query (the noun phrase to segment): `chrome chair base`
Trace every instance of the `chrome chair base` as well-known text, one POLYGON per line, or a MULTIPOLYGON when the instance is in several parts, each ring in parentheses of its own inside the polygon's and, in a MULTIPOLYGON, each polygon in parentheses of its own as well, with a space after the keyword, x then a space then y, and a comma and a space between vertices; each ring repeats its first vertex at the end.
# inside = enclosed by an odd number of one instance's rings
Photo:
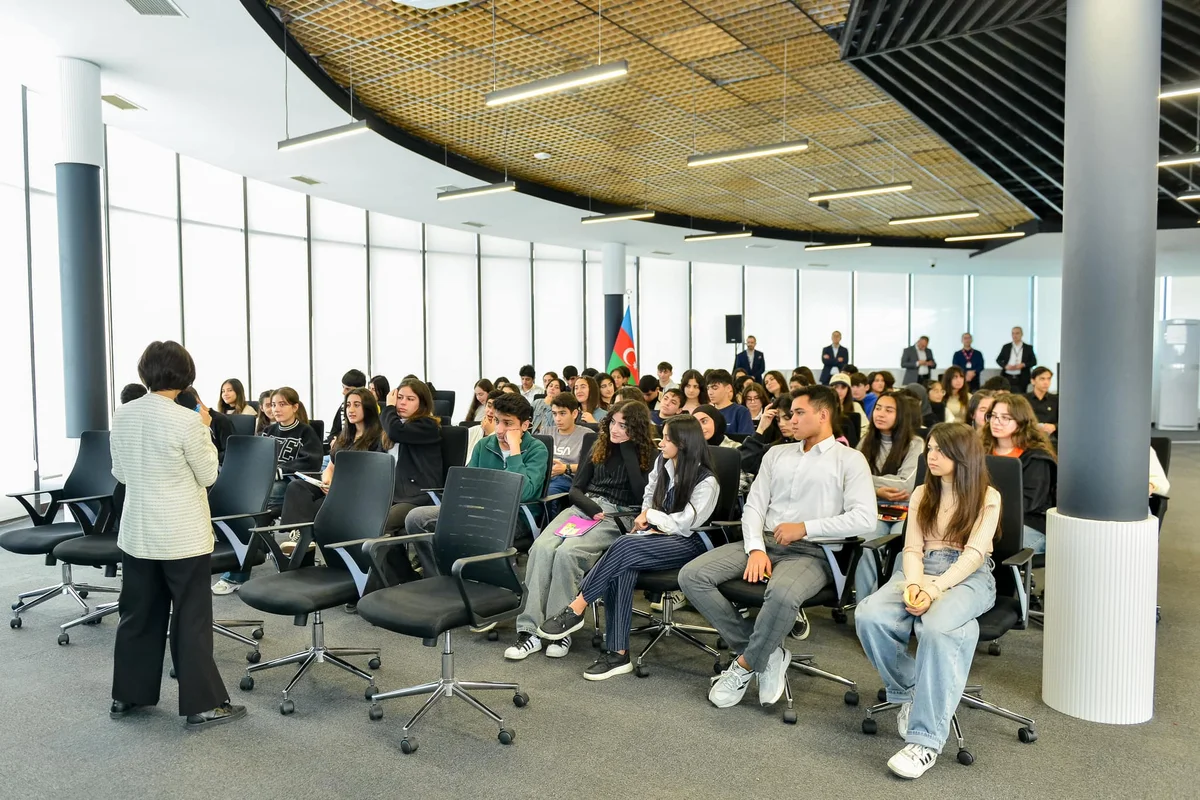
POLYGON ((653 636, 634 661, 635 673, 640 677, 646 677, 649 673, 644 664, 645 657, 662 639, 677 636, 689 644, 713 657, 714 661, 714 669, 719 669, 721 655, 719 651, 696 638, 695 634, 709 635, 718 637, 718 646, 721 646, 718 633, 714 628, 675 622, 673 618, 674 610, 674 600, 670 592, 663 595, 661 617, 658 618, 634 608, 634 614, 646 618, 649 623, 630 631, 630 635, 648 635, 653 636))
POLYGON ((92 610, 84 599, 90 592, 107 593, 120 593, 120 587, 94 585, 85 583, 77 583, 73 581, 71 564, 62 563, 61 568, 62 581, 58 584, 18 594, 17 601, 12 604, 13 616, 10 621, 10 627, 14 629, 22 627, 21 615, 31 609, 60 595, 68 596, 75 600, 84 611, 85 616, 91 614, 92 610))

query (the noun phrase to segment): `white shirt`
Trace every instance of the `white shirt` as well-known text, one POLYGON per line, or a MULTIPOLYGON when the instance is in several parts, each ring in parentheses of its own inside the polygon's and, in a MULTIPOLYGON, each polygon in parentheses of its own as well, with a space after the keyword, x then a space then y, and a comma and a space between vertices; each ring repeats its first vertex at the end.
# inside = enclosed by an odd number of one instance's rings
MULTIPOLYGON (((928 359, 926 350, 921 349, 917 349, 917 358, 919 362, 924 362, 928 359)), ((922 363, 918 368, 918 375, 929 375, 929 367, 922 363)))
POLYGON ((831 435, 805 452, 802 443, 776 446, 767 451, 758 474, 751 487, 743 513, 742 528, 745 553, 764 549, 764 531, 773 531, 781 523, 806 523, 806 540, 817 541, 869 535, 875 530, 877 521, 876 500, 870 469, 864 456, 856 450, 840 445, 831 435))
POLYGON ((520 389, 518 383, 518 392, 532 405, 535 399, 535 395, 541 391, 541 387, 538 387, 536 384, 527 391, 520 389))
MULTIPOLYGON (((692 528, 704 525, 709 520, 716 506, 719 496, 719 486, 717 478, 711 475, 698 483, 695 487, 688 503, 682 511, 671 514, 653 508, 653 500, 658 478, 658 466, 656 462, 650 473, 643 498, 642 509, 647 515, 647 522, 655 529, 662 533, 689 536, 693 533, 692 528)), ((674 484, 674 463, 668 460, 665 464, 669 487, 674 484)))
POLYGON ((1019 345, 1014 344, 1011 349, 1007 372, 1014 375, 1020 374, 1021 370, 1017 369, 1016 365, 1022 363, 1023 359, 1023 343, 1019 345))
POLYGON ((664 392, 672 388, 676 388, 680 385, 672 379, 665 384, 660 386, 660 390, 664 392))

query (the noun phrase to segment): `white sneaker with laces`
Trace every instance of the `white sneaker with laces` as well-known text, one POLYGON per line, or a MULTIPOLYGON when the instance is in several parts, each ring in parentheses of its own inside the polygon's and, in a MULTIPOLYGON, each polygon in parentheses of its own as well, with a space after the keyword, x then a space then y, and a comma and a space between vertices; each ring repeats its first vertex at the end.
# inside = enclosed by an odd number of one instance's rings
POLYGON ((915 743, 909 743, 886 763, 888 767, 897 776, 908 779, 915 779, 920 777, 936 763, 938 753, 934 749, 915 743))
POLYGON ((223 579, 216 582, 212 587, 212 594, 222 596, 232 594, 240 589, 241 583, 230 582, 223 579))
POLYGON ((811 630, 810 623, 804 610, 800 609, 797 614, 797 618, 789 635, 796 640, 803 640, 807 639, 811 630))
POLYGON ((563 639, 551 642, 546 648, 546 656, 552 658, 560 658, 565 657, 569 653, 571 646, 571 637, 568 636, 563 639))
POLYGON ((708 697, 714 706, 721 708, 727 708, 738 704, 742 700, 754 673, 741 667, 735 658, 728 668, 720 675, 711 679, 712 684, 708 697))
POLYGON ((904 740, 907 736, 909 718, 912 706, 912 702, 904 702, 898 711, 897 716, 897 727, 900 738, 904 740))
POLYGON ((542 643, 539 637, 533 634, 526 632, 520 632, 517 643, 507 648, 504 653, 504 658, 508 660, 523 660, 528 656, 542 649, 542 643))
POLYGON ((470 626, 469 628, 470 632, 477 634, 490 632, 491 630, 495 629, 497 623, 493 622, 482 626, 470 626))
MULTIPOLYGON (((688 603, 687 599, 682 591, 675 591, 667 593, 672 597, 672 608, 676 611, 687 607, 688 603)), ((663 602, 661 598, 660 600, 650 603, 651 610, 658 612, 663 611, 663 602)))
POLYGON ((760 705, 765 706, 771 705, 777 702, 783 694, 786 680, 786 672, 791 661, 792 655, 790 651, 784 648, 780 647, 770 656, 767 668, 758 676, 759 696, 760 705))

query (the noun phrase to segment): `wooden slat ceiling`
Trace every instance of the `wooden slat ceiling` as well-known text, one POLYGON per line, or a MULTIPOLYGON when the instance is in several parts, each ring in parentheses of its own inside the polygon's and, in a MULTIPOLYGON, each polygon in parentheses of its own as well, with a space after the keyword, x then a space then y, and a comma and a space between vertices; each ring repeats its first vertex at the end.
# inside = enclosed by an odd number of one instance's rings
POLYGON ((843 26, 849 0, 610 0, 599 23, 595 0, 495 0, 495 45, 491 0, 473 0, 429 11, 386 0, 270 0, 296 40, 339 85, 353 88, 358 101, 401 129, 510 176, 608 203, 734 223, 846 234, 934 237, 995 230, 1029 221, 1031 212, 840 58, 838 43, 825 30, 843 26), (623 80, 497 108, 484 107, 484 93, 596 64, 598 53, 604 62, 627 58, 631 73, 623 80), (765 144, 808 137, 811 149, 794 155, 689 169, 684 161, 689 154, 765 144), (827 211, 806 200, 808 192, 912 179, 915 190, 904 194, 835 201, 827 211), (894 227, 888 218, 978 208, 984 215, 974 220, 894 227), (532 159, 539 150, 552 154, 550 161, 532 159))

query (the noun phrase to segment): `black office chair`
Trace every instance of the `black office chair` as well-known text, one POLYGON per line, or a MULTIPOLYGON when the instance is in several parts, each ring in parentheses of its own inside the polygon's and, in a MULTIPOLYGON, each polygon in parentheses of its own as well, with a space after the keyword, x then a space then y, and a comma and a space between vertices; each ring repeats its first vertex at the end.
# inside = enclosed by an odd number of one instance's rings
POLYGON ((468 429, 480 425, 482 421, 476 420, 466 420, 458 423, 459 427, 467 428, 468 429))
POLYGON ((842 433, 851 447, 857 447, 860 437, 861 427, 861 416, 856 412, 843 413, 842 433))
POLYGON ((280 711, 286 716, 296 709, 288 694, 314 663, 327 662, 368 681, 367 698, 376 692, 373 676, 344 660, 341 656, 370 655, 369 669, 380 668, 379 648, 330 648, 325 645, 322 611, 358 601, 369 589, 370 562, 359 544, 343 547, 339 543, 354 539, 368 539, 381 536, 391 504, 394 481, 394 462, 387 453, 344 451, 328 494, 313 523, 285 524, 250 529, 270 551, 280 572, 253 578, 243 584, 237 595, 251 607, 270 613, 294 617, 294 625, 305 626, 312 614, 312 645, 301 652, 263 663, 251 664, 239 685, 244 692, 254 688, 253 672, 299 662, 300 668, 283 690, 280 711), (290 557, 285 557, 271 533, 299 528, 302 535, 290 557), (325 565, 303 565, 310 545, 315 540, 326 556, 325 565))
POLYGON ((566 493, 548 494, 549 483, 552 477, 554 444, 552 436, 539 434, 534 436, 546 447, 548 456, 546 469, 542 485, 541 498, 521 504, 521 511, 525 518, 531 535, 529 539, 521 542, 523 550, 527 550, 532 541, 542 527, 550 521, 549 510, 549 504, 563 497, 566 493))
POLYGON ((453 417, 455 405, 455 392, 451 390, 433 390, 432 393, 434 405, 434 415, 441 417, 453 417))
POLYGON ((312 419, 308 423, 320 440, 324 441, 325 437, 325 424, 323 420, 317 419, 312 419))
POLYGON ((740 444, 744 442, 752 434, 744 434, 726 433, 725 436, 730 439, 740 444))
POLYGON ((243 414, 227 415, 232 424, 235 435, 253 436, 257 421, 257 417, 243 414))
MULTIPOLYGON (((994 542, 992 557, 995 565, 993 571, 996 584, 996 601, 994 606, 978 618, 979 642, 989 642, 988 653, 1000 655, 1000 639, 1011 630, 1025 630, 1029 623, 1029 598, 1032 587, 1032 549, 1023 548, 1023 494, 1021 464, 1018 458, 987 456, 987 465, 992 483, 1001 496, 1000 538, 994 542)), ((1038 740, 1034 720, 981 699, 982 685, 967 684, 959 703, 1022 724, 1017 734, 1020 741, 1027 744, 1038 740)), ((879 703, 867 709, 867 717, 862 724, 863 733, 877 733, 876 714, 899 708, 899 704, 887 703, 885 690, 879 689, 879 703)), ((958 745, 958 762, 969 767, 975 758, 966 748, 957 713, 952 718, 952 730, 958 745)), ((903 545, 901 536, 887 536, 888 574, 889 579, 903 545)))
MULTIPOLYGON (((1172 441, 1167 437, 1151 437, 1150 444, 1166 474, 1169 478, 1172 449, 1172 441)), ((1149 512, 1158 519, 1160 531, 1165 520, 1168 504, 1168 497, 1156 494, 1149 497, 1149 512)))
MULTIPOLYGON (((112 469, 109 431, 86 431, 81 434, 78 454, 74 465, 62 489, 29 491, 7 495, 19 501, 29 515, 32 526, 9 531, 0 535, 0 547, 13 553, 44 556, 48 567, 57 563, 52 551, 61 543, 80 536, 105 532, 112 521, 112 496, 117 484, 112 469), (39 495, 48 495, 49 503, 40 513, 29 500, 39 495), (63 506, 69 510, 75 522, 54 522, 63 506)), ((22 613, 61 594, 73 598, 87 613, 90 609, 85 600, 89 592, 120 592, 119 588, 73 582, 71 564, 62 563, 60 583, 19 594, 12 606, 14 613, 9 626, 14 629, 22 627, 22 613)))
MULTIPOLYGON (((105 578, 116 578, 123 554, 117 544, 120 517, 125 495, 125 485, 118 483, 113 495, 112 517, 104 531, 72 538, 57 545, 52 554, 55 559, 65 564, 103 569, 105 578)), ((119 611, 119 602, 115 601, 110 603, 98 604, 95 608, 61 625, 57 642, 61 646, 69 644, 70 639, 68 630, 79 625, 97 625, 103 618, 119 611)))
POLYGON ((467 445, 469 438, 469 432, 467 428, 456 426, 442 426, 439 442, 442 460, 442 485, 438 487, 428 487, 424 489, 436 506, 441 504, 441 493, 445 484, 446 475, 451 468, 465 465, 467 456, 467 445))
POLYGON ((392 537, 365 542, 344 542, 342 546, 363 546, 380 572, 384 571, 384 551, 405 542, 430 541, 440 575, 378 590, 365 596, 358 604, 359 616, 374 625, 408 636, 419 637, 426 646, 433 647, 444 634, 440 677, 431 682, 373 695, 369 716, 373 721, 383 718, 382 699, 426 695, 431 696, 402 728, 401 750, 412 754, 418 745, 410 730, 443 697, 457 696, 498 724, 500 743, 511 744, 516 732, 506 726, 504 719, 473 696, 468 690, 510 690, 517 708, 528 704, 528 697, 516 683, 461 681, 455 677, 451 630, 468 625, 479 627, 517 617, 526 591, 515 570, 515 539, 523 476, 497 470, 454 468, 449 473, 443 504, 435 532, 392 537))

